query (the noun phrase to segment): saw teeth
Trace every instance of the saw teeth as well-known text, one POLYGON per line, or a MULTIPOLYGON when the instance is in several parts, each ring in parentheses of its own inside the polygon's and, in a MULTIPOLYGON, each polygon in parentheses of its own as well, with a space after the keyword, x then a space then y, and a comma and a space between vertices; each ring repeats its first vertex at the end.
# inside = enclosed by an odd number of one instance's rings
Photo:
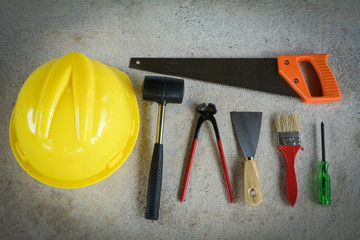
POLYGON ((245 90, 268 94, 275 95, 292 99, 299 99, 299 96, 295 96, 285 95, 280 93, 276 93, 269 91, 264 91, 242 87, 226 84, 203 80, 197 79, 192 78, 185 75, 181 76, 175 74, 159 72, 154 72, 150 70, 143 69, 136 64, 137 61, 141 61, 141 59, 133 58, 135 62, 135 64, 134 65, 130 65, 131 68, 143 71, 150 74, 153 73, 162 74, 160 75, 171 77, 175 77, 182 78, 186 80, 190 80, 205 83, 215 84, 217 85, 240 89, 245 90))
POLYGON ((246 90, 252 92, 252 91, 261 93, 265 94, 276 95, 282 97, 286 97, 292 99, 300 99, 297 97, 295 97, 287 95, 283 95, 283 94, 267 92, 253 89, 244 88, 236 86, 225 84, 213 82, 208 82, 191 78, 182 76, 175 75, 171 74, 172 75, 165 74, 161 74, 163 75, 171 77, 171 76, 176 77, 183 78, 186 80, 194 81, 206 84, 213 84, 221 86, 225 86, 230 88, 234 88, 242 90, 246 90))
MULTIPOLYGON (((291 96, 281 94, 277 93, 274 93, 268 92, 252 89, 244 88, 236 86, 232 86, 232 85, 218 83, 212 82, 207 82, 199 80, 195 80, 190 78, 184 78, 187 79, 199 82, 208 83, 226 87, 233 88, 237 89, 244 90, 252 92, 256 92, 264 94, 276 95, 277 96, 284 97, 292 99, 294 99, 298 100, 299 98, 291 96)), ((173 74, 172 76, 174 76, 173 74)), ((179 77, 178 75, 177 77, 179 77)))

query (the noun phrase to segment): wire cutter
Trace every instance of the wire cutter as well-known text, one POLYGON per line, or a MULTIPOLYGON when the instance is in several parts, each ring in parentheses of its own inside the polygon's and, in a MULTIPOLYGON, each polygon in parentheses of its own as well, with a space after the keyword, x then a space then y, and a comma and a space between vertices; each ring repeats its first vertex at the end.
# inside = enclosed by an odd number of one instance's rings
POLYGON ((217 139, 217 143, 220 156, 224 174, 226 185, 227 192, 229 197, 230 203, 234 203, 233 196, 230 181, 226 164, 225 157, 219 132, 216 120, 214 116, 217 112, 215 104, 209 103, 207 107, 205 103, 204 103, 197 106, 196 110, 200 115, 200 116, 197 122, 194 138, 192 144, 191 152, 189 160, 185 178, 182 190, 181 198, 180 199, 182 203, 185 198, 186 191, 189 180, 192 165, 198 138, 201 126, 204 121, 208 120, 212 123, 215 134, 217 139))

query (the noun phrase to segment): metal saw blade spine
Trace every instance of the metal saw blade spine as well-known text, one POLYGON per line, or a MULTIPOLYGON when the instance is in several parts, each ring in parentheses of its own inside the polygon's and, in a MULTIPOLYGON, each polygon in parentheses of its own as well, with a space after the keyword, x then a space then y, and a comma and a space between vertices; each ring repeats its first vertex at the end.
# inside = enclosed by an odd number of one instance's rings
POLYGON ((276 59, 268 58, 261 59, 237 58, 131 58, 130 67, 136 69, 156 73, 173 76, 181 77, 234 87, 247 89, 285 96, 299 98, 299 95, 279 76, 277 68, 277 63, 276 59))
POLYGON ((242 87, 226 84, 219 83, 215 82, 209 82, 201 80, 191 78, 190 76, 174 74, 168 74, 160 72, 154 72, 147 70, 142 70, 141 68, 133 67, 131 68, 141 70, 148 73, 158 73, 166 76, 173 77, 175 76, 176 77, 188 79, 196 81, 201 82, 209 83, 217 85, 221 87, 225 86, 226 87, 238 89, 252 92, 263 93, 285 97, 291 99, 297 99, 300 97, 296 96, 292 96, 276 93, 265 92, 260 90, 252 89, 250 89, 242 87))

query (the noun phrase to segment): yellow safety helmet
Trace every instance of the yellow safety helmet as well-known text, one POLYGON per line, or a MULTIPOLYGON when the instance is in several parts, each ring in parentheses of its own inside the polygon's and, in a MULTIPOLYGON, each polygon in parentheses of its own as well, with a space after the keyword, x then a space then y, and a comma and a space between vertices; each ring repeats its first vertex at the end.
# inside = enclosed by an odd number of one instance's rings
POLYGON ((129 77, 121 71, 90 58, 81 53, 74 52, 50 61, 37 68, 28 78, 22 87, 12 114, 10 125, 10 141, 12 149, 19 163, 26 172, 39 181, 55 187, 66 188, 75 188, 87 186, 103 180, 110 175, 122 165, 135 145, 139 129, 139 112, 136 97, 129 77))

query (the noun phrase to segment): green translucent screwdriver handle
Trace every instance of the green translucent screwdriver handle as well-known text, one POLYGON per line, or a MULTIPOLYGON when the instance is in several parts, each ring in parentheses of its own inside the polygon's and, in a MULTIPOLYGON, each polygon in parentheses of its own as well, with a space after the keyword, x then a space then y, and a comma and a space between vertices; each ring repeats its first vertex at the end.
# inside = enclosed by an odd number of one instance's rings
POLYGON ((322 204, 330 205, 331 203, 331 193, 330 180, 330 176, 328 173, 328 169, 329 163, 325 161, 321 161, 319 164, 320 168, 319 183, 319 203, 322 204))

